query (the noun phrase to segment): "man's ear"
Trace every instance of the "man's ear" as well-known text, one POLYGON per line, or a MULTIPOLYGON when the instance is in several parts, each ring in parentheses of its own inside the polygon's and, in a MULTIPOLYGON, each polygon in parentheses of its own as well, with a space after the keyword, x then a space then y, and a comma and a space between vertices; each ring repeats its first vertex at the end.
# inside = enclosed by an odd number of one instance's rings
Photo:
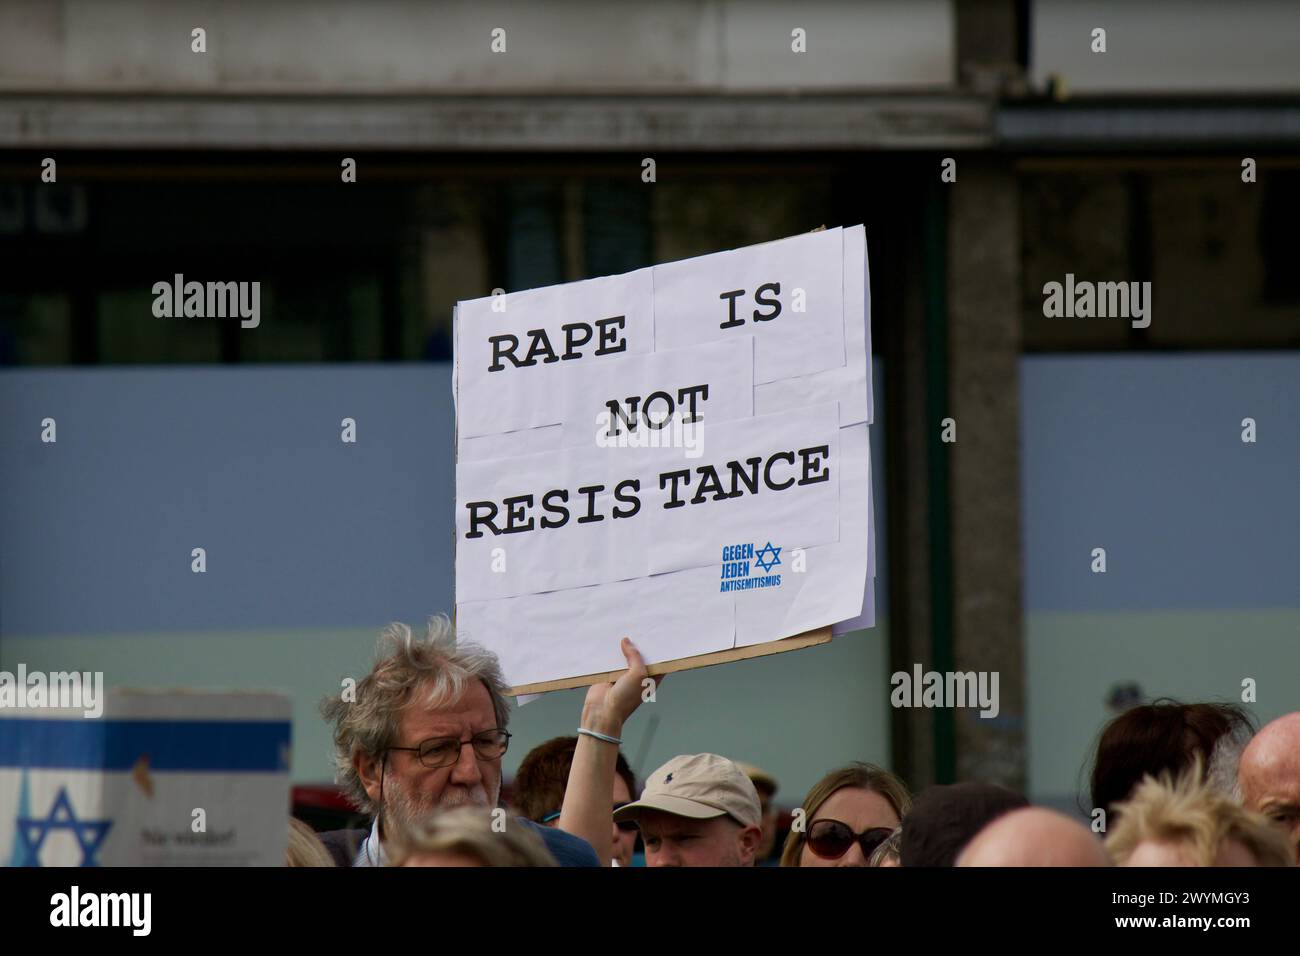
POLYGON ((742 863, 748 865, 752 864, 762 839, 762 832, 761 828, 754 826, 743 827, 739 835, 742 863))
POLYGON ((372 805, 378 806, 381 790, 381 776, 382 770, 381 759, 373 755, 363 752, 359 752, 353 755, 353 765, 368 796, 372 805))

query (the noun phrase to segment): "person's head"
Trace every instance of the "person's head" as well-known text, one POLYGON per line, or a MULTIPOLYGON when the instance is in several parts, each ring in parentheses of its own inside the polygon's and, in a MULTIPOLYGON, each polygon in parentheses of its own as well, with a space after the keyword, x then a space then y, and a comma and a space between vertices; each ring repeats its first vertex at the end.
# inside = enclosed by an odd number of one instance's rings
POLYGON ((1059 812, 1039 807, 1024 807, 1000 815, 980 831, 957 856, 956 867, 1082 867, 1109 866, 1111 862, 1101 842, 1081 823, 1059 812))
POLYGON ((901 866, 901 847, 902 828, 901 826, 893 831, 872 853, 867 865, 874 868, 895 868, 901 866))
POLYGON ((761 813, 758 795, 752 783, 734 762, 713 754, 676 756, 650 775, 639 800, 615 811, 615 823, 635 819, 641 831, 647 866, 719 867, 752 866, 761 838, 761 813))
POLYGON ((772 855, 777 835, 778 815, 774 799, 779 786, 774 777, 754 765, 742 762, 737 764, 754 785, 760 801, 762 838, 756 856, 756 860, 765 860, 772 855))
POLYGON ((333 859, 312 828, 300 820, 291 817, 289 821, 288 840, 286 851, 285 865, 289 867, 331 867, 335 865, 333 859))
POLYGON ((504 811, 470 806, 465 806, 435 813, 409 825, 395 827, 390 842, 392 849, 392 865, 414 867, 551 867, 557 866, 541 839, 524 825, 505 816, 504 811))
POLYGON ((1262 816, 1249 811, 1201 782, 1198 765, 1174 779, 1167 774, 1145 778, 1122 805, 1120 818, 1107 837, 1106 847, 1119 865, 1134 866, 1287 866, 1294 862, 1293 851, 1285 836, 1262 816))
POLYGON ((1295 853, 1300 856, 1300 712, 1285 715, 1266 725, 1255 737, 1242 755, 1240 766, 1241 797, 1247 808, 1264 816, 1288 835, 1295 853))
MULTIPOLYGON (((514 777, 511 802, 520 814, 538 823, 549 826, 557 826, 578 737, 556 737, 537 746, 524 757, 514 777)), ((613 842, 611 857, 622 867, 630 866, 636 843, 636 824, 630 820, 613 825, 611 835, 613 842)), ((612 808, 616 809, 632 801, 636 790, 635 778, 624 756, 619 752, 616 757, 616 768, 612 796, 612 808)))
POLYGON ((802 805, 804 827, 791 829, 782 852, 781 866, 867 866, 872 852, 899 826, 911 807, 911 797, 903 781, 888 771, 868 763, 854 763, 830 772, 811 788, 802 805))
POLYGON ((1105 810, 1109 827, 1114 824, 1115 805, 1124 800, 1145 776, 1166 773, 1177 777, 1200 758, 1207 783, 1214 789, 1229 796, 1237 792, 1237 773, 1240 756, 1254 730, 1249 715, 1236 705, 1215 703, 1183 704, 1168 700, 1159 700, 1131 708, 1111 721, 1103 731, 1099 741, 1091 779, 1092 807, 1105 810))
POLYGON ((1028 806, 1028 801, 1018 793, 990 784, 970 782, 928 787, 917 796, 910 811, 903 820, 900 844, 900 866, 953 866, 960 851, 980 830, 1003 813, 1028 806))
POLYGON ((509 709, 504 696, 505 686, 496 656, 477 645, 456 642, 449 619, 440 615, 430 620, 426 636, 419 640, 405 624, 391 624, 380 636, 376 661, 370 673, 355 686, 355 691, 326 700, 321 709, 333 723, 336 767, 345 792, 361 811, 378 813, 385 826, 389 821, 408 827, 438 810, 467 805, 493 808, 498 802, 501 780, 500 760, 506 750, 509 709))

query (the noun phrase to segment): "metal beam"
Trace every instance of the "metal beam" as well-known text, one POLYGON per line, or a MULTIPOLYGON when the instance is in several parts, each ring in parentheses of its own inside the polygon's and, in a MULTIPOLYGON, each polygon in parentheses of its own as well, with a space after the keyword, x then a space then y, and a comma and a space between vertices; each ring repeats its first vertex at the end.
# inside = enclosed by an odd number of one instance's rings
POLYGON ((785 151, 883 149, 983 148, 992 145, 992 102, 987 98, 943 93, 934 95, 706 96, 629 96, 265 97, 29 95, 0 95, 0 148, 163 149, 334 149, 545 152, 578 150, 785 151))
POLYGON ((999 146, 1011 149, 1060 148, 1084 148, 1092 150, 1136 148, 1209 148, 1248 144, 1255 145, 1292 146, 1300 142, 1300 102, 1221 101, 1214 103, 1110 99, 1105 101, 1025 104, 1005 103, 997 110, 995 122, 999 146))

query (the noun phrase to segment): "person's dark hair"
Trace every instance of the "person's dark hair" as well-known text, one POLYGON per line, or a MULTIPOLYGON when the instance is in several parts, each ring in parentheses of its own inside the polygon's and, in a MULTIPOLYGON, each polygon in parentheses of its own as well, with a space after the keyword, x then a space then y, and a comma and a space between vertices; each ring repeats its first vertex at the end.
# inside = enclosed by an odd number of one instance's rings
POLYGON ((1025 797, 1000 786, 975 782, 931 786, 920 793, 915 799, 911 810, 903 820, 900 842, 900 866, 953 866, 960 851, 985 826, 1004 813, 1030 805, 1025 797))
POLYGON ((1167 698, 1133 707, 1113 719, 1100 734, 1091 779, 1092 807, 1105 810, 1109 826, 1116 804, 1125 800, 1145 775, 1179 777, 1200 758, 1205 769, 1203 779, 1219 792, 1235 796, 1237 789, 1237 767, 1241 752, 1255 730, 1251 716, 1238 705, 1219 703, 1184 704, 1167 698))
MULTIPOLYGON (((577 736, 553 738, 535 747, 524 757, 515 775, 512 788, 512 803, 519 814, 538 823, 544 822, 547 817, 560 811, 577 742, 577 736)), ((636 779, 621 750, 616 757, 616 771, 626 784, 630 795, 635 800, 637 796, 636 779)))

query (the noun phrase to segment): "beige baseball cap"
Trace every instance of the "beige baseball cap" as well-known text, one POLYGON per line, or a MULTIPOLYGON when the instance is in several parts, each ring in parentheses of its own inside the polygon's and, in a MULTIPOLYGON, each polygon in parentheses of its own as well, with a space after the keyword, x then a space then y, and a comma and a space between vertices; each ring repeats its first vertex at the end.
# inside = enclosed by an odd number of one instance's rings
POLYGON ((758 794, 752 782, 734 762, 718 755, 708 753, 674 757, 651 774, 647 779, 640 799, 617 809, 612 816, 615 822, 638 819, 641 810, 650 809, 693 819, 708 819, 726 815, 744 826, 761 826, 761 814, 758 794))

